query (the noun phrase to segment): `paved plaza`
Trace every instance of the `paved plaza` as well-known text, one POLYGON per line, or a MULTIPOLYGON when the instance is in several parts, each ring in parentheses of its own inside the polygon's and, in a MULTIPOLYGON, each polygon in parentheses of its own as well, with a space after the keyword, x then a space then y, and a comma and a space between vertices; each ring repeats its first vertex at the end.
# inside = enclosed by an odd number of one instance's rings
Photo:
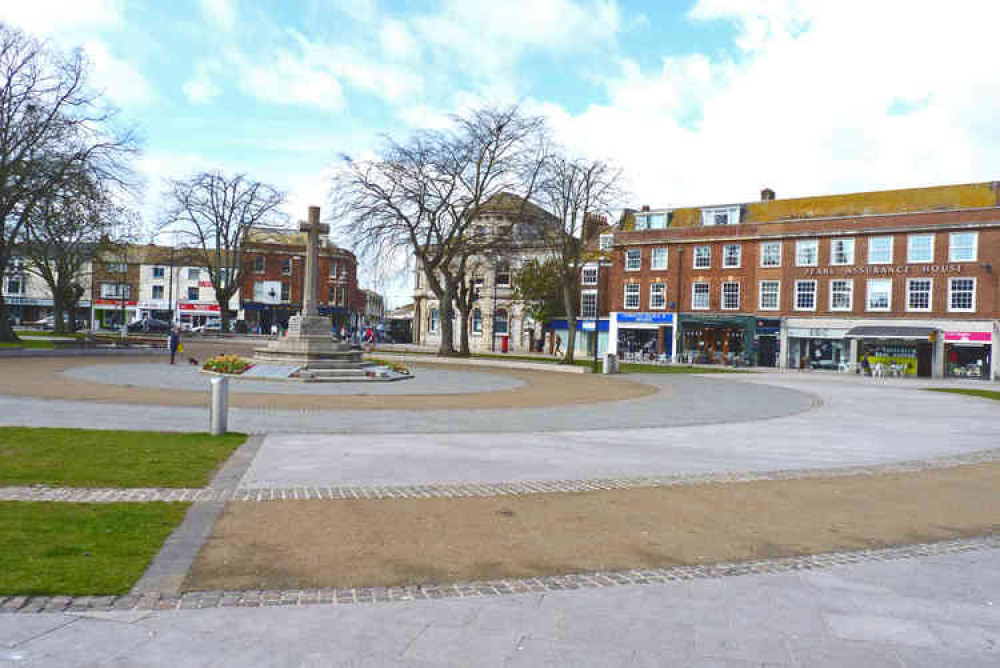
MULTIPOLYGON (((627 376, 647 389, 638 396, 561 404, 556 395, 546 407, 395 409, 392 402, 417 395, 485 395, 499 397, 532 390, 533 375, 422 366, 413 382, 352 387, 233 383, 233 393, 329 396, 332 402, 362 391, 386 397, 378 407, 297 410, 241 407, 231 409, 230 427, 255 434, 205 490, 89 490, 73 498, 64 490, 0 489, 0 498, 80 500, 195 500, 192 510, 134 595, 112 599, 0 598, 0 608, 22 612, 0 616, 0 665, 422 665, 571 666, 750 665, 980 666, 1000 662, 1000 555, 996 535, 907 547, 734 564, 573 575, 419 588, 180 593, 179 584, 228 501, 450 498, 583 492, 650 486, 919 471, 997 460, 1000 409, 988 400, 929 392, 917 381, 872 382, 865 378, 818 373, 627 376)), ((201 431, 208 425, 205 408, 144 401, 141 405, 5 394, 0 395, 0 424, 201 431)), ((190 392, 206 381, 191 370, 139 361, 67 367, 66 378, 107 386, 190 392)))

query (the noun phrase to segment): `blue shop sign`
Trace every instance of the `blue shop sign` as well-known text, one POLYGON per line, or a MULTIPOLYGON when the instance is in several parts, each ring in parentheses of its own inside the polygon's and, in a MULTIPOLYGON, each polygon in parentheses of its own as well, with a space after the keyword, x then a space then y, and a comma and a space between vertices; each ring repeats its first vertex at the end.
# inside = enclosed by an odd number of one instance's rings
POLYGON ((673 313, 661 313, 639 312, 636 313, 617 313, 616 317, 618 323, 654 324, 662 325, 673 324, 673 313))
MULTIPOLYGON (((594 319, 580 319, 578 318, 576 322, 577 331, 594 331, 594 319)), ((548 327, 553 330, 568 330, 568 324, 566 319, 561 319, 557 320, 553 320, 548 323, 548 327)), ((598 331, 604 332, 609 331, 609 321, 605 319, 598 320, 598 331)))

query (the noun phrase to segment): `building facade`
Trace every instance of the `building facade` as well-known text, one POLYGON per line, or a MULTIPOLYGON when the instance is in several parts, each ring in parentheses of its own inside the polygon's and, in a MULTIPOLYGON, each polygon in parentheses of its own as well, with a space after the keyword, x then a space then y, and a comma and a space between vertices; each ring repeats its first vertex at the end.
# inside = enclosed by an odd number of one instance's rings
MULTIPOLYGON (((27 261, 16 255, 11 258, 4 276, 0 276, 0 288, 3 292, 4 301, 15 325, 39 321, 53 314, 53 299, 48 284, 39 276, 29 271, 27 261)), ((91 300, 91 263, 86 263, 81 270, 79 279, 84 291, 77 305, 75 316, 78 321, 88 322, 90 318, 91 300)))
POLYGON ((897 367, 909 375, 996 378, 998 373, 994 350, 1000 339, 1000 294, 997 263, 1000 258, 1000 185, 990 183, 778 200, 770 189, 762 192, 761 202, 679 209, 637 211, 633 222, 603 241, 610 249, 609 351, 642 359, 671 356, 674 360, 709 363, 739 363, 792 368, 853 368, 863 357, 897 367))

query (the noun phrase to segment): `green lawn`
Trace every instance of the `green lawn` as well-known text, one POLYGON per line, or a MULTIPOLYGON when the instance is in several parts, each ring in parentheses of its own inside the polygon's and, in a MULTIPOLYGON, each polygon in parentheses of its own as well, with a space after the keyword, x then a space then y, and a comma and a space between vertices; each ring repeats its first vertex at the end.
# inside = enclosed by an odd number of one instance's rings
POLYGON ((0 595, 114 595, 127 593, 141 576, 174 528, 182 521, 190 503, 95 504, 19 502, 0 502, 0 595))
POLYGON ((51 331, 29 330, 16 330, 15 332, 19 338, 45 337, 68 338, 74 338, 78 340, 82 340, 86 338, 86 334, 82 332, 56 334, 51 331))
POLYGON ((19 342, 0 342, 0 349, 19 349, 23 348, 38 349, 51 349, 55 346, 51 341, 43 340, 33 340, 29 339, 23 339, 19 342))
POLYGON ((966 395, 995 400, 1000 400, 1000 391, 991 390, 971 389, 947 388, 925 388, 930 391, 966 395))
POLYGON ((203 487, 208 483, 214 471, 247 437, 241 433, 214 437, 206 434, 112 431, 71 429, 0 427, 0 485, 24 486, 34 484, 69 487, 203 487))
POLYGON ((722 367, 699 367, 676 364, 668 364, 664 365, 654 364, 619 363, 619 370, 623 373, 651 373, 674 374, 708 374, 731 373, 745 373, 744 371, 722 367))

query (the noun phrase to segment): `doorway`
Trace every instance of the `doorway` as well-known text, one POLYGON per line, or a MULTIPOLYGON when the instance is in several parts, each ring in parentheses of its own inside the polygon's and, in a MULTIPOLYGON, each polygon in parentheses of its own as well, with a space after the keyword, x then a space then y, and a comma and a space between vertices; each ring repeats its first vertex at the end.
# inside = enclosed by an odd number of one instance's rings
POLYGON ((919 343, 917 346, 917 377, 930 377, 932 374, 931 366, 932 348, 932 344, 928 343, 919 343))

